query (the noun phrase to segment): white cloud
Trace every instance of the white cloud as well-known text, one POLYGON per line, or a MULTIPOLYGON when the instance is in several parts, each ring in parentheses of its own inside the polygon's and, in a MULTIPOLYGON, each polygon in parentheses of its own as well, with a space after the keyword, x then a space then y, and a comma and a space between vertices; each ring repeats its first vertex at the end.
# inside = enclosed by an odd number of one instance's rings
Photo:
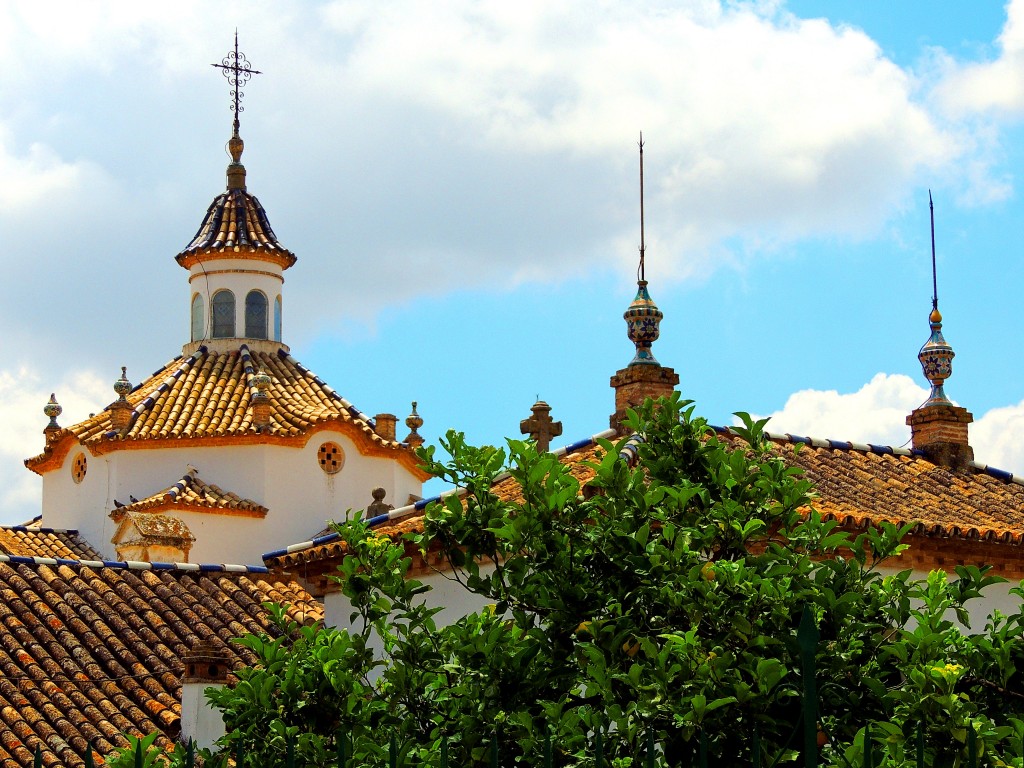
MULTIPOLYGON (((802 390, 789 396, 783 408, 770 414, 769 431, 810 437, 897 446, 909 443, 910 431, 905 422, 906 417, 927 398, 929 391, 904 374, 878 373, 857 392, 840 393, 835 390, 802 390)), ((1024 472, 1024 401, 1015 405, 991 409, 978 418, 969 428, 969 439, 977 461, 1020 474, 1024 472)))
POLYGON ((979 418, 970 428, 970 440, 975 452, 976 460, 997 468, 1024 475, 1024 400, 1015 405, 992 409, 979 418))
POLYGON ((770 414, 769 431, 819 438, 898 446, 907 442, 911 436, 905 422, 906 416, 927 398, 928 390, 906 375, 878 373, 858 391, 851 393, 840 393, 835 390, 802 390, 791 395, 782 409, 770 414))
POLYGON ((949 64, 950 71, 936 89, 936 94, 944 107, 954 114, 977 113, 989 112, 1014 117, 1024 116, 1024 0, 1010 0, 1006 7, 1007 19, 998 39, 999 55, 991 61, 969 63, 961 65, 949 64))
POLYGON ((59 422, 63 426, 75 423, 103 407, 113 399, 110 383, 102 381, 94 372, 86 371, 68 374, 51 387, 42 381, 39 373, 26 367, 0 371, 0 494, 0 522, 9 524, 23 521, 41 513, 40 479, 23 465, 23 459, 39 454, 44 446, 43 429, 48 421, 41 411, 53 391, 63 409, 59 422))
POLYGON ((954 166, 965 148, 955 136, 938 125, 915 99, 915 79, 885 58, 876 43, 859 30, 832 27, 823 20, 801 20, 768 6, 696 3, 560 4, 447 3, 439 14, 436 5, 397 1, 353 18, 351 3, 334 3, 325 15, 340 36, 354 40, 344 75, 367 92, 443 111, 459 123, 468 144, 486 143, 509 151, 613 159, 617 168, 631 168, 634 162, 626 142, 643 127, 649 139, 651 197, 661 208, 657 228, 671 254, 712 248, 723 237, 769 236, 784 239, 808 234, 872 232, 886 219, 919 173, 954 166))
POLYGON ((81 188, 90 171, 86 164, 64 162, 49 146, 36 142, 31 144, 23 154, 16 154, 10 147, 10 130, 0 123, 0 209, 5 217, 15 217, 45 203, 50 196, 71 192, 81 188))

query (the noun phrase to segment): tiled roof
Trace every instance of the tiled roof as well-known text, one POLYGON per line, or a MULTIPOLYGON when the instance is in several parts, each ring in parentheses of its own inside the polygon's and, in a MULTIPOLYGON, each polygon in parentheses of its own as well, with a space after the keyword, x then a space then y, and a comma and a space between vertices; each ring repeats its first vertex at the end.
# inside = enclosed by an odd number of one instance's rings
POLYGON ((22 558, 0 558, 0 764, 30 767, 36 746, 42 746, 44 766, 81 766, 90 743, 101 756, 126 743, 120 733, 144 734, 157 730, 165 748, 180 733, 180 684, 183 668, 180 658, 202 640, 212 640, 230 655, 233 665, 255 662, 250 652, 229 640, 245 632, 268 631, 270 625, 264 601, 289 602, 291 617, 306 623, 322 620, 322 607, 296 585, 247 568, 210 566, 110 565, 22 558))
POLYGON ((256 198, 242 189, 230 189, 214 198, 195 236, 176 258, 179 264, 186 268, 208 256, 254 257, 271 261, 286 269, 295 263, 296 257, 278 241, 263 207, 256 198))
POLYGON ((80 536, 76 530, 61 530, 36 526, 22 526, 0 526, 0 554, 12 556, 41 557, 54 557, 76 559, 97 560, 101 558, 100 554, 80 536))
POLYGON ((267 508, 254 501, 224 490, 218 486, 204 481, 198 477, 198 471, 189 471, 177 482, 165 489, 145 498, 115 508, 110 515, 117 522, 125 513, 149 512, 161 509, 188 508, 198 508, 225 511, 230 513, 245 512, 260 516, 266 516, 267 508))
MULTIPOLYGON (((918 452, 907 449, 769 433, 776 450, 789 464, 801 468, 816 487, 815 507, 828 518, 837 519, 842 525, 861 528, 884 520, 899 524, 917 522, 914 535, 986 540, 1017 545, 1024 544, 1024 478, 977 463, 958 473, 931 463, 918 452)), ((287 567, 336 558, 345 553, 336 533, 263 555, 268 567, 287 567)), ((422 510, 441 495, 395 511, 374 521, 382 535, 396 538, 405 533, 422 530, 422 510)), ((570 446, 563 459, 582 486, 593 477, 593 469, 587 465, 601 454, 593 438, 570 446)), ((492 490, 502 499, 515 500, 521 491, 514 480, 499 477, 492 490)), ((741 439, 727 428, 715 428, 720 438, 740 445, 741 439)), ((635 454, 635 447, 627 443, 622 455, 630 461, 635 454)))
POLYGON ((132 411, 128 430, 122 435, 112 427, 110 407, 88 419, 51 435, 42 454, 26 460, 26 466, 42 474, 52 463, 58 465, 79 440, 97 454, 117 449, 124 441, 211 441, 218 443, 229 437, 237 442, 263 443, 298 438, 322 425, 337 426, 350 432, 362 451, 391 454, 422 477, 414 452, 406 445, 379 437, 370 419, 280 347, 276 352, 253 351, 243 342, 236 351, 214 352, 201 345, 190 357, 174 359, 127 395, 132 411), (272 378, 268 391, 270 415, 269 425, 261 428, 253 423, 252 397, 257 391, 251 380, 261 368, 272 378))

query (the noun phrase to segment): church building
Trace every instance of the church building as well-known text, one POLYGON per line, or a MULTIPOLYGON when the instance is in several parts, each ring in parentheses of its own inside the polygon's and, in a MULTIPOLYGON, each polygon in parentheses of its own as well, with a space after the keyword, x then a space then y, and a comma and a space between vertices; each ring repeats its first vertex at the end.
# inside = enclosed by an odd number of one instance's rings
MULTIPOLYGON (((178 309, 191 331, 178 356, 148 377, 134 376, 129 361, 113 385, 113 402, 78 424, 61 426, 59 397, 46 404, 41 452, 24 463, 43 478, 42 514, 23 526, 0 526, 0 763, 29 768, 37 751, 46 766, 82 766, 88 753, 97 761, 126 742, 122 734, 158 733, 165 748, 181 737, 213 738, 200 693, 204 685, 230 683, 230 670, 255 658, 230 640, 246 632, 268 631, 272 623, 264 602, 280 602, 300 625, 344 625, 348 612, 330 576, 346 552, 327 522, 358 509, 382 535, 394 538, 421 527, 428 500, 420 497, 426 476, 415 459, 423 422, 414 403, 400 435, 396 415, 363 413, 298 361, 284 342, 288 307, 283 274, 299 262, 278 238, 260 201, 248 190, 236 107, 225 190, 214 198, 192 238, 174 258, 185 272, 189 298, 178 309)), ((916 523, 902 566, 921 570, 985 563, 1013 581, 1024 577, 1024 479, 976 461, 967 435, 972 414, 948 401, 944 389, 954 352, 942 336, 942 316, 934 305, 929 318, 930 334, 918 357, 933 390, 928 401, 908 416, 913 445, 903 448, 773 433, 777 451, 817 485, 817 509, 851 530, 883 520, 916 523)), ((584 484, 593 474, 586 462, 600 454, 599 438, 628 438, 621 426, 626 409, 674 390, 680 377, 652 354, 663 314, 652 298, 642 263, 636 294, 624 315, 634 358, 611 376, 608 412, 594 415, 595 436, 552 445, 562 432, 549 404, 537 401, 520 428, 543 449, 552 449, 584 484)), ((471 606, 443 587, 438 559, 416 553, 415 575, 439 586, 433 598, 457 613, 471 606)), ((236 43, 224 66, 236 93, 251 72, 236 43)), ((504 478, 494 492, 513 500, 520 489, 504 478)), ((740 438, 722 426, 720 436, 742 448, 740 438)), ((626 441, 622 461, 633 460, 626 441)))

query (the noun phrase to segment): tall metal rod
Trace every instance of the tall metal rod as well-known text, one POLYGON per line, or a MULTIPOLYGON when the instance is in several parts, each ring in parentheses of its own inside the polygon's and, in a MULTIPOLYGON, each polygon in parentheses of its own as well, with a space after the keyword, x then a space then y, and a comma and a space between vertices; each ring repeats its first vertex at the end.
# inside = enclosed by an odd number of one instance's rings
POLYGON ((931 250, 933 278, 933 309, 937 309, 938 304, 937 293, 937 275, 936 262, 935 231, 934 208, 930 188, 929 190, 929 201, 931 228, 931 250))
POLYGON ((641 239, 639 251, 639 262, 638 279, 642 281, 645 280, 645 243, 644 220, 644 178, 643 155, 643 139, 641 130, 639 145, 640 183, 640 229, 641 239))

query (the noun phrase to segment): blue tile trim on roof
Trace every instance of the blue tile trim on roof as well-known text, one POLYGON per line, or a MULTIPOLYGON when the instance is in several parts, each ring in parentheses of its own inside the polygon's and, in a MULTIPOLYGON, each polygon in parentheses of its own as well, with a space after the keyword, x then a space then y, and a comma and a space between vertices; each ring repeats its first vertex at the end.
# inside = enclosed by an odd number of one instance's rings
POLYGON ((17 532, 42 533, 47 534, 58 534, 79 535, 78 529, 61 529, 49 527, 34 527, 22 525, 0 525, 0 530, 7 530, 17 532))
POLYGON ((348 412, 351 417, 355 419, 372 425, 375 422, 368 416, 360 411, 346 399, 329 386, 317 375, 283 349, 279 348, 277 352, 279 357, 295 366, 299 371, 308 376, 316 383, 331 397, 341 404, 348 412))
POLYGON ((263 574, 270 573, 266 566, 221 564, 169 563, 157 562, 94 560, 83 560, 5 555, 0 555, 0 562, 16 565, 41 565, 98 568, 109 568, 125 570, 169 570, 203 572, 229 572, 263 574))

